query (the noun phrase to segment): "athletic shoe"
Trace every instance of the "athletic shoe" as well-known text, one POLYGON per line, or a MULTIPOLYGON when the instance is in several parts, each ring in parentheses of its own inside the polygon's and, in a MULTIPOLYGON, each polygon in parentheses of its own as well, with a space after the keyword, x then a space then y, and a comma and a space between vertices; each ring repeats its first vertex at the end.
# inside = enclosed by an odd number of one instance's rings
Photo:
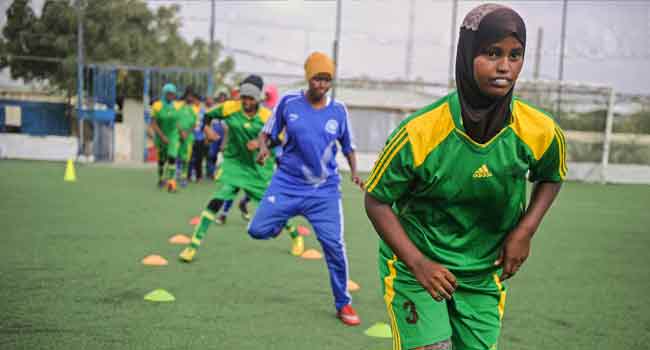
POLYGON ((303 254, 304 250, 304 240, 302 236, 298 235, 296 238, 292 238, 291 250, 290 251, 291 255, 295 256, 299 256, 303 254))
POLYGON ((168 193, 175 193, 177 189, 177 185, 175 180, 169 180, 166 185, 168 193))
POLYGON ((343 307, 337 312, 337 316, 343 323, 347 325, 352 326, 360 325, 361 323, 360 317, 357 314, 353 307, 349 304, 343 307))
POLYGON ((215 219, 215 223, 221 225, 225 225, 226 223, 227 216, 223 214, 221 214, 215 219))
POLYGON ((197 248, 190 247, 188 246, 180 253, 179 258, 184 262, 188 263, 192 262, 193 259, 197 252, 197 248))
POLYGON ((166 185, 166 181, 164 180, 159 180, 157 184, 157 185, 159 189, 163 189, 166 185))
POLYGON ((188 182, 187 179, 181 179, 180 181, 180 185, 182 188, 186 188, 188 186, 188 182))
POLYGON ((248 203, 240 199, 238 206, 239 209, 241 213, 242 217, 245 221, 250 221, 251 217, 250 213, 248 211, 247 204, 248 203))

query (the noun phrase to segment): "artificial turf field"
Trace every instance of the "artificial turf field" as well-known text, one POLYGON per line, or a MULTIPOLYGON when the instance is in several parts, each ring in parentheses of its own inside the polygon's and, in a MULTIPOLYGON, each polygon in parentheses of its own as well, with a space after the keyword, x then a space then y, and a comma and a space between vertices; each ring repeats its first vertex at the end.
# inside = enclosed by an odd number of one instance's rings
MULTIPOLYGON (((288 255, 289 240, 286 235, 271 241, 252 241, 245 233, 245 224, 234 207, 226 226, 212 226, 195 262, 189 266, 176 260, 180 247, 166 243, 170 234, 191 232, 188 219, 198 214, 215 186, 204 182, 172 195, 156 190, 154 169, 128 169, 97 165, 77 166, 77 183, 63 183, 63 163, 1 160, 0 165, 0 217, 2 241, 0 249, 0 349, 347 349, 390 350, 391 340, 366 337, 362 331, 376 322, 387 322, 376 266, 377 239, 363 211, 362 193, 345 182, 344 195, 346 237, 352 278, 363 288, 352 296, 364 323, 359 327, 345 327, 335 318, 324 260, 306 261, 288 255), (146 292, 163 287, 178 298, 174 303, 152 303, 142 300, 146 292), (158 253, 170 260, 167 267, 145 267, 139 262, 145 255, 158 253)), ((532 255, 521 272, 510 283, 500 349, 648 349, 650 333, 650 186, 596 185, 568 182, 533 242, 532 255)), ((306 239, 307 248, 318 247, 313 234, 306 239)))

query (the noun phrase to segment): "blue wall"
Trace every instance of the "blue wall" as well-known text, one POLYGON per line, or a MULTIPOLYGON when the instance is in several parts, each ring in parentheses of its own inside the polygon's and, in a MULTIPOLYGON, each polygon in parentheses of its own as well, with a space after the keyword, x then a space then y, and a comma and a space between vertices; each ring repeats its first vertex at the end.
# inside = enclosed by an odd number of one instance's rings
POLYGON ((17 106, 21 108, 22 124, 21 133, 33 135, 52 135, 69 136, 71 133, 70 124, 65 115, 66 103, 56 103, 18 100, 4 99, 0 99, 0 130, 4 129, 5 119, 5 106, 17 106))

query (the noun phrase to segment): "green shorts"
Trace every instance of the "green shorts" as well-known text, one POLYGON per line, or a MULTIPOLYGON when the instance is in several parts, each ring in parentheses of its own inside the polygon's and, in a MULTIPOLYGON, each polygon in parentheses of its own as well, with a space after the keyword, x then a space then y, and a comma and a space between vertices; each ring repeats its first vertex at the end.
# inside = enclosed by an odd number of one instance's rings
POLYGON ((219 187, 218 188, 213 195, 213 198, 225 201, 235 199, 239 190, 243 190, 253 201, 259 202, 262 198, 266 189, 261 189, 253 186, 241 187, 234 186, 229 184, 217 182, 219 187))
POLYGON ((506 300, 506 290, 496 273, 472 277, 457 278, 458 286, 450 301, 437 302, 421 285, 402 262, 395 257, 388 259, 380 253, 379 260, 380 274, 383 283, 384 299, 386 303, 393 333, 393 350, 405 350, 420 347, 451 339, 454 350, 488 350, 496 349, 506 300))
POLYGON ((238 190, 240 189, 247 193, 250 198, 258 202, 262 199, 270 181, 270 176, 260 172, 258 167, 244 164, 241 162, 224 156, 224 159, 215 177, 217 181, 218 188, 212 197, 215 199, 230 200, 235 198, 238 190))
POLYGON ((180 145, 180 141, 179 137, 172 136, 168 138, 169 143, 165 144, 157 138, 155 143, 158 150, 158 159, 164 161, 170 158, 174 159, 178 158, 180 145))
POLYGON ((180 140, 180 142, 178 154, 179 159, 183 161, 188 161, 191 159, 193 143, 194 143, 194 139, 193 135, 188 137, 184 140, 180 140))

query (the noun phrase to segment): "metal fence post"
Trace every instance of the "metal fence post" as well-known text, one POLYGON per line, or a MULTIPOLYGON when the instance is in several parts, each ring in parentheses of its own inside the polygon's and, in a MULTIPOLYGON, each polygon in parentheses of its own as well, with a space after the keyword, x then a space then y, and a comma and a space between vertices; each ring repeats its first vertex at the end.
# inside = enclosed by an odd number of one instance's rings
POLYGON ((613 125, 613 117, 615 101, 616 94, 615 93, 615 89, 612 87, 610 90, 610 94, 609 98, 607 111, 605 132, 603 144, 603 150, 601 164, 600 182, 604 184, 607 182, 607 169, 608 165, 611 146, 611 141, 613 125))
POLYGON ((143 100, 144 114, 143 116, 145 121, 144 136, 144 146, 143 144, 144 152, 144 162, 147 162, 148 156, 147 141, 148 137, 148 130, 150 122, 150 109, 149 111, 150 103, 150 85, 151 75, 150 70, 146 69, 144 70, 143 93, 143 100))
POLYGON ((334 99, 336 98, 337 81, 339 74, 339 51, 340 47, 341 25, 341 17, 342 5, 341 0, 337 0, 336 5, 336 20, 335 35, 335 39, 333 43, 333 57, 335 68, 334 72, 333 83, 331 91, 331 98, 334 99))
POLYGON ((81 0, 76 0, 77 22, 77 111, 79 144, 78 155, 79 156, 84 154, 84 131, 83 133, 84 123, 82 117, 81 119, 83 104, 83 91, 84 87, 83 74, 84 67, 83 60, 83 16, 81 4, 81 0))

